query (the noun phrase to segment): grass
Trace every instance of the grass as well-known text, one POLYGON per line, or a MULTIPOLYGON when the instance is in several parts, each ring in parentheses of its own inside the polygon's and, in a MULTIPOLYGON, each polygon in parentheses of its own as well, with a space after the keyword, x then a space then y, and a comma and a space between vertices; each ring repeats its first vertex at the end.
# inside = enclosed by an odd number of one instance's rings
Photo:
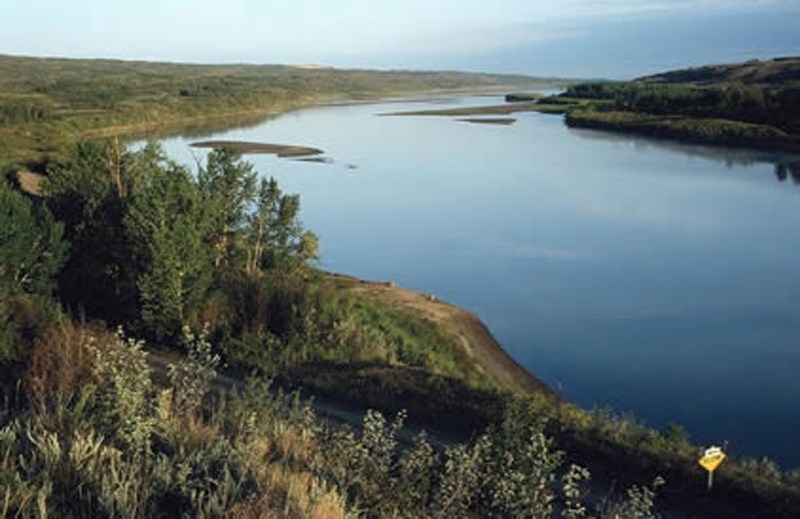
POLYGON ((725 119, 678 116, 657 116, 635 112, 619 111, 603 111, 594 109, 573 109, 568 111, 565 121, 567 126, 629 132, 661 138, 667 138, 696 143, 796 151, 800 151, 800 137, 790 135, 781 130, 768 125, 743 122, 725 119))
MULTIPOLYGON (((182 409, 180 392, 194 384, 167 377, 165 390, 156 390, 140 376, 141 347, 96 327, 63 325, 44 333, 33 352, 22 390, 30 396, 31 408, 10 424, 0 420, 0 446, 12 455, 1 459, 10 510, 30 510, 39 499, 49 509, 72 510, 77 516, 95 514, 109 506, 133 506, 142 513, 171 506, 184 510, 211 505, 205 498, 219 499, 214 506, 231 507, 245 517, 267 513, 314 518, 331 506, 337 517, 353 508, 395 506, 393 500, 404 496, 403 492, 351 487, 356 478, 375 478, 369 467, 380 458, 365 458, 357 440, 337 431, 323 432, 308 409, 292 397, 277 396, 253 382, 242 393, 200 412, 182 409), (101 480, 106 472, 137 483, 124 489, 101 480), (85 490, 77 498, 68 497, 77 484, 85 490), (206 498, 191 491, 197 487, 206 489, 206 498), (345 469, 341 464, 362 464, 358 469, 345 469), (139 441, 145 457, 134 453, 139 441), (176 469, 166 471, 165 460, 176 469)), ((359 396, 365 404, 389 412, 408 409, 413 422, 442 425, 441 430, 458 434, 466 440, 490 425, 489 440, 503 452, 515 453, 508 440, 524 444, 524 431, 541 427, 557 442, 550 447, 565 450, 567 463, 588 464, 604 485, 615 479, 621 486, 640 482, 660 473, 668 484, 659 491, 659 502, 675 509, 728 517, 758 516, 769 510, 770 517, 794 517, 800 507, 800 491, 790 475, 783 475, 769 461, 729 460, 718 470, 714 492, 705 491, 704 476, 696 463, 699 450, 678 427, 658 432, 607 410, 588 413, 566 403, 558 403, 540 397, 522 398, 465 385, 454 378, 434 375, 428 370, 394 365, 308 364, 285 374, 293 380, 304 380, 315 389, 330 388, 332 396, 359 396)), ((176 376, 194 376, 200 372, 189 363, 176 376)), ((386 323, 381 311, 371 322, 386 323)), ((405 511, 409 515, 428 515, 424 512, 405 511)), ((484 478, 493 478, 491 464, 484 478)), ((412 451, 396 453, 398 460, 412 451)))
POLYGON ((458 339, 447 330, 444 326, 418 316, 411 312, 397 309, 364 296, 356 295, 351 314, 366 328, 375 330, 394 346, 396 359, 400 364, 424 369, 438 375, 450 376, 474 383, 489 383, 480 377, 475 367, 464 354, 458 343, 458 339))
POLYGON ((301 389, 312 394, 364 408, 375 409, 390 415, 403 411, 408 412, 410 422, 424 429, 433 429, 447 433, 451 437, 466 440, 489 425, 502 419, 503 411, 508 401, 508 395, 502 391, 478 387, 455 377, 438 375, 422 368, 376 363, 347 363, 322 362, 305 364, 275 374, 275 382, 281 386, 290 389, 301 389))
MULTIPOLYGON (((29 401, 11 410, 8 400, 0 401, 0 484, 4 498, 0 506, 1 515, 90 517, 101 516, 148 517, 158 515, 319 518, 348 517, 446 517, 529 516, 536 506, 535 517, 555 517, 554 503, 578 503, 586 493, 586 477, 571 498, 562 477, 573 470, 542 432, 542 422, 516 411, 506 415, 496 401, 496 425, 463 444, 449 440, 436 451, 424 434, 400 441, 405 412, 390 421, 372 410, 365 413, 359 432, 317 420, 312 409, 296 395, 271 391, 267 381, 251 378, 242 388, 224 392, 212 382, 218 362, 204 336, 195 336, 187 345, 190 354, 167 368, 161 384, 154 384, 141 343, 96 327, 66 324, 51 330, 38 341, 32 356, 38 360, 29 365, 16 392, 29 396, 29 401)), ((633 490, 611 505, 603 505, 599 518, 652 513, 653 496, 633 490)))

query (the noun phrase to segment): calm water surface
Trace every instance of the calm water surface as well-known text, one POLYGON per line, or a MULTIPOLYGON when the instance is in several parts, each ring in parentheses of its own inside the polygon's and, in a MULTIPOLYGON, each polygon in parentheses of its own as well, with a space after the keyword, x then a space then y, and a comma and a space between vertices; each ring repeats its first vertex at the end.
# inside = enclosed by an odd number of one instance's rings
MULTIPOLYGON (((729 441, 733 453, 776 457, 783 466, 800 465, 800 215, 800 188, 790 176, 779 182, 774 162, 800 158, 676 144, 565 127, 558 116, 518 113, 515 126, 476 125, 440 117, 379 117, 375 114, 400 110, 500 102, 486 97, 309 108, 255 126, 217 133, 213 137, 322 147, 333 164, 317 164, 256 155, 248 157, 262 173, 277 177, 285 190, 301 194, 303 222, 322 238, 322 268, 396 283, 433 294, 477 312, 512 356, 564 396, 585 407, 609 405, 659 427, 671 422, 684 423, 698 443, 729 441)), ((191 137, 163 140, 170 156, 187 164, 203 154, 189 148, 191 137)))

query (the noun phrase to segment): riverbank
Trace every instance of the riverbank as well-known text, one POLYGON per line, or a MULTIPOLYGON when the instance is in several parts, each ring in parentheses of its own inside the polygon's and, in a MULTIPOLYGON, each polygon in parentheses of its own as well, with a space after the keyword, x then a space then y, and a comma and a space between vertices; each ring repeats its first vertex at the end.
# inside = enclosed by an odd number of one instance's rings
MULTIPOLYGON (((394 112, 379 115, 386 116, 432 116, 445 117, 507 115, 526 112, 536 112, 555 115, 564 115, 564 122, 568 127, 594 129, 619 133, 626 133, 696 144, 800 153, 800 137, 792 135, 772 126, 718 118, 704 118, 673 115, 657 115, 627 111, 610 111, 594 105, 587 99, 571 99, 555 103, 551 98, 548 102, 510 102, 506 104, 448 109, 436 109, 394 112)), ((512 118, 486 118, 457 119, 462 122, 508 125, 517 122, 512 118)))
POLYGON ((800 90, 796 79, 800 76, 800 58, 785 57, 766 61, 752 60, 745 63, 710 66, 672 71, 622 82, 590 82, 571 86, 561 94, 542 99, 542 103, 566 106, 566 122, 568 126, 630 133, 694 143, 800 153, 800 106, 797 101, 800 90))
POLYGON ((391 281, 370 281, 347 275, 330 274, 325 279, 336 288, 415 315, 441 326, 458 339, 457 344, 494 390, 461 384, 457 380, 433 379, 430 373, 396 366, 308 366, 291 374, 295 382, 288 387, 308 389, 310 394, 320 394, 338 401, 379 409, 387 414, 408 410, 410 422, 422 428, 429 427, 465 441, 482 428, 499 422, 508 409, 518 406, 524 409, 519 420, 544 420, 556 446, 568 453, 569 462, 591 467, 594 480, 623 485, 639 484, 661 475, 668 481, 658 497, 672 517, 715 517, 750 518, 769 510, 772 517, 793 517, 800 509, 800 489, 790 484, 778 482, 761 473, 761 469, 742 465, 731 456, 717 476, 714 493, 705 491, 703 475, 695 460, 702 449, 672 429, 657 431, 634 421, 629 417, 608 415, 582 410, 562 398, 534 375, 511 358, 475 314, 439 299, 434 295, 399 287, 391 281))
POLYGON ((698 144, 800 153, 800 138, 788 134, 772 126, 721 119, 674 116, 655 116, 643 113, 573 109, 566 111, 565 124, 570 127, 592 129, 645 136, 662 139, 667 139, 694 144, 698 144))
POLYGON ((473 313, 444 301, 439 300, 435 295, 418 292, 396 286, 393 282, 379 282, 363 280, 352 276, 333 273, 328 279, 336 287, 358 295, 362 295, 398 309, 412 312, 426 319, 443 326, 457 338, 465 356, 473 362, 479 372, 489 380, 505 390, 524 395, 544 395, 550 398, 559 398, 552 389, 516 362, 500 345, 483 322, 473 313))

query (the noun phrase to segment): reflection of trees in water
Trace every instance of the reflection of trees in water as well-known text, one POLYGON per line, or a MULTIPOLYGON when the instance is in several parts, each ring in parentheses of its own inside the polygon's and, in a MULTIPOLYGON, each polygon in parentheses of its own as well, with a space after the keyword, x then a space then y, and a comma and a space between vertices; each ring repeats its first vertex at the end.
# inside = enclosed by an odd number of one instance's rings
POLYGON ((775 164, 775 175, 780 182, 785 181, 790 176, 795 184, 800 185, 800 162, 779 162, 775 164))
POLYGON ((570 128, 569 132, 574 136, 584 139, 631 144, 637 151, 664 150, 695 158, 699 158, 724 163, 728 168, 739 167, 747 167, 762 164, 774 164, 774 174, 780 182, 786 181, 790 176, 795 184, 800 185, 800 158, 796 155, 789 155, 776 152, 687 143, 644 136, 590 129, 570 128))
POLYGON ((162 128, 157 128, 144 131, 131 133, 127 137, 131 140, 145 139, 154 140, 176 137, 194 138, 194 139, 211 137, 219 133, 231 130, 243 130, 257 127, 270 119, 275 118, 276 114, 267 114, 242 115, 223 117, 219 119, 200 122, 189 123, 185 125, 173 125, 162 128))

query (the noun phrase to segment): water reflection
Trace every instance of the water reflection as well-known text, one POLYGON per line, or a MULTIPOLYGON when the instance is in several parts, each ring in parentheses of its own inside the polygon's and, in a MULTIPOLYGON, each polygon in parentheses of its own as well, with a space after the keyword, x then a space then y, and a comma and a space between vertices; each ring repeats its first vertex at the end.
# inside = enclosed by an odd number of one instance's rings
POLYGON ((279 114, 260 114, 240 115, 208 121, 174 125, 137 132, 126 135, 129 142, 144 140, 158 140, 176 137, 182 137, 188 140, 193 139, 206 138, 232 130, 244 130, 256 128, 268 121, 279 116, 279 114))
POLYGON ((795 185, 800 185, 800 162, 779 162, 775 164, 775 174, 780 183, 786 181, 788 176, 790 175, 795 185))
POLYGON ((632 145, 637 151, 646 152, 662 150, 691 157, 723 163, 729 168, 740 167, 749 167, 761 164, 773 164, 776 178, 782 183, 790 176, 795 184, 800 184, 800 155, 795 154, 740 148, 734 148, 686 143, 629 134, 587 129, 569 128, 569 133, 579 138, 584 139, 632 145))

